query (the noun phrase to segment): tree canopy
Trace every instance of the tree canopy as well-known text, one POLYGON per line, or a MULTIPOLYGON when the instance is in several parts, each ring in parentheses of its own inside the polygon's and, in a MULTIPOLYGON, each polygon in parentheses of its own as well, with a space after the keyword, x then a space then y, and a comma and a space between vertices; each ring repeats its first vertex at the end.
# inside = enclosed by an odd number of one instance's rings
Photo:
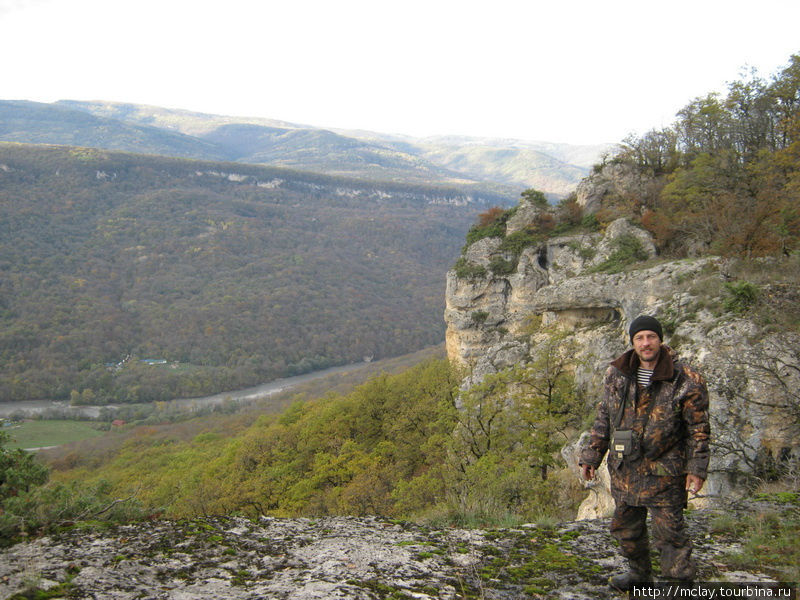
POLYGON ((596 167, 599 172, 607 165, 617 165, 627 169, 629 181, 614 193, 606 194, 598 217, 605 221, 620 215, 637 219, 654 234, 663 251, 675 255, 707 253, 747 257, 790 254, 800 248, 800 55, 793 55, 785 68, 768 80, 753 72, 729 84, 727 96, 712 93, 696 98, 681 110, 672 126, 626 139, 615 154, 596 167))

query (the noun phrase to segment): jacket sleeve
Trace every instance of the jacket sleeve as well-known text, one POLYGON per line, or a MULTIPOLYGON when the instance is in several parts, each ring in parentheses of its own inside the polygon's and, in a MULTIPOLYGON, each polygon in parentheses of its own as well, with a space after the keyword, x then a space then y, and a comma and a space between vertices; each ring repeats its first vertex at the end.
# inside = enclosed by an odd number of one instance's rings
POLYGON ((686 452, 687 461, 686 465, 688 473, 706 479, 710 453, 709 448, 710 429, 708 412, 709 408, 708 392, 705 381, 700 374, 692 369, 685 367, 685 373, 691 383, 687 391, 683 404, 683 418, 687 429, 686 452))
POLYGON ((609 398, 609 390, 613 388, 610 384, 611 370, 610 367, 606 374, 603 387, 604 395, 597 404, 595 421, 590 432, 590 443, 582 450, 579 462, 580 465, 586 464, 598 468, 605 454, 608 449, 611 431, 611 426, 609 418, 609 406, 611 398, 609 398))

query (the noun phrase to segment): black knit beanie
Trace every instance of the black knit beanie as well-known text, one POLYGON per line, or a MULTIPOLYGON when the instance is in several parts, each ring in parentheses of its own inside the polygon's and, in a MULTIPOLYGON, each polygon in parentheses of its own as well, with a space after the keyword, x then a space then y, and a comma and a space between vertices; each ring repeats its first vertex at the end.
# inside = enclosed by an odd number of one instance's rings
POLYGON ((662 327, 658 320, 651 316, 643 315, 638 317, 631 323, 629 331, 630 338, 632 343, 634 335, 638 332, 645 330, 654 332, 658 334, 660 340, 663 341, 663 334, 662 327))

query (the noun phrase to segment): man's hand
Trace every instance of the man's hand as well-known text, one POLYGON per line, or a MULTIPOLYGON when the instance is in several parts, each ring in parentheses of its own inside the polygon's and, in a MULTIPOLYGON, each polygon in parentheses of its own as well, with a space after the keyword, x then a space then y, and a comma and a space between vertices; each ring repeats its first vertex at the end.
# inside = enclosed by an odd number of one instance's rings
POLYGON ((691 474, 687 474, 686 481, 686 490, 695 495, 699 492, 703 485, 704 479, 696 475, 691 474))
POLYGON ((583 478, 588 481, 594 479, 595 475, 595 467, 587 464, 581 464, 580 466, 582 473, 583 478))

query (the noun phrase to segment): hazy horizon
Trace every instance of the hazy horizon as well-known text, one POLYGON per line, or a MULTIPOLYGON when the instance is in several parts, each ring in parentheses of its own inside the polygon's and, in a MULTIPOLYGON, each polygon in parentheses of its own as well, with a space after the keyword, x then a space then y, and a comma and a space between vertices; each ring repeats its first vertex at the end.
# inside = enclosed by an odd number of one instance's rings
POLYGON ((244 0, 199 4, 183 0, 104 3, 97 0, 0 0, 0 52, 16 58, 3 65, 3 97, 44 102, 66 99, 123 102, 238 117, 260 117, 330 129, 364 130, 419 138, 451 135, 590 145, 620 142, 626 135, 672 124, 676 112, 696 97, 725 89, 726 83, 740 78, 742 68, 757 68, 765 78, 779 70, 798 51, 796 23, 800 21, 800 3, 766 0, 755 11, 749 3, 712 0, 700 4, 679 0, 665 7, 626 0, 601 5, 585 0, 559 5, 498 0, 489 11, 483 3, 409 0, 400 7, 355 0, 332 4, 315 0, 253 4, 244 0))

